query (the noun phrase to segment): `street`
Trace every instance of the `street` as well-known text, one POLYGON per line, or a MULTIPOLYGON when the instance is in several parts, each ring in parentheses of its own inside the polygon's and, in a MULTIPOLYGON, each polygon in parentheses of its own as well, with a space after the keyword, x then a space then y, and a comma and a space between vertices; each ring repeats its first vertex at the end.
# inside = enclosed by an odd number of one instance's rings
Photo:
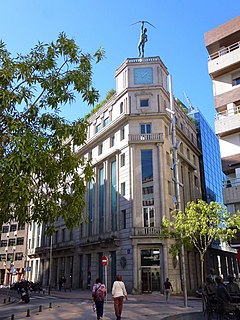
MULTIPOLYGON (((90 291, 85 291, 75 290, 71 292, 53 292, 50 296, 41 294, 32 294, 29 305, 20 301, 12 304, 4 305, 1 304, 0 311, 1 309, 0 318, 1 320, 10 319, 14 313, 14 320, 25 320, 27 315, 32 320, 43 320, 63 319, 74 320, 78 319, 91 320, 96 320, 96 313, 93 312, 90 291)), ((153 320, 165 319, 171 316, 169 319, 189 319, 203 319, 201 311, 201 299, 189 298, 187 309, 183 305, 183 301, 182 297, 176 296, 171 297, 170 302, 166 303, 162 294, 153 294, 151 295, 129 295, 128 301, 124 302, 122 317, 123 320, 129 319, 136 320, 134 319, 145 320, 150 317, 153 320), (189 317, 185 318, 188 313, 189 317), (196 312, 196 316, 192 314, 196 312)), ((104 307, 104 320, 115 320, 113 303, 109 294, 104 307)))

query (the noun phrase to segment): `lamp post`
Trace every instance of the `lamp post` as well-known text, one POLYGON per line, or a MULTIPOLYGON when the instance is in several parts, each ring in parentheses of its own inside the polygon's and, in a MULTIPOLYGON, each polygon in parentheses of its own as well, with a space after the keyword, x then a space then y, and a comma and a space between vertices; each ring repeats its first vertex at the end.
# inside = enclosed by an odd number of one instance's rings
MULTIPOLYGON (((180 194, 179 190, 180 182, 179 184, 178 165, 178 157, 177 153, 181 142, 176 140, 176 119, 174 101, 173 97, 172 82, 172 78, 170 74, 169 77, 169 81, 170 103, 170 111, 169 109, 167 110, 171 115, 172 134, 173 156, 173 166, 174 184, 175 206, 177 211, 180 210, 180 194)), ((184 307, 188 306, 187 290, 186 281, 186 276, 185 259, 184 246, 182 243, 181 248, 181 253, 180 257, 181 261, 181 275, 182 285, 184 300, 184 307)))
POLYGON ((53 250, 52 245, 53 245, 52 241, 53 243, 52 234, 50 237, 50 241, 49 256, 49 280, 48 293, 50 296, 51 290, 51 282, 52 278, 51 280, 52 276, 52 248, 53 250))

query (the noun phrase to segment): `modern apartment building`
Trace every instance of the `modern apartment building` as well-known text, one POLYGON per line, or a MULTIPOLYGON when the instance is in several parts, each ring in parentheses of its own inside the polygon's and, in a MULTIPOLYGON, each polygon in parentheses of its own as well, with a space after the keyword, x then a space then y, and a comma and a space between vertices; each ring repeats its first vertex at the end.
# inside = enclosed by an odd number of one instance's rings
MULTIPOLYGON (((99 276, 105 278, 109 289, 117 274, 121 273, 129 292, 145 292, 162 291, 164 279, 169 276, 176 292, 181 292, 181 270, 178 258, 169 254, 170 240, 160 240, 158 234, 163 216, 169 217, 175 205, 173 173, 173 149, 171 133, 170 95, 168 88, 168 70, 159 57, 127 59, 116 71, 116 94, 88 118, 89 126, 87 143, 76 151, 80 157, 91 158, 96 176, 88 186, 86 198, 87 203, 85 215, 88 221, 82 223, 80 228, 69 232, 61 221, 57 221, 57 234, 51 239, 43 237, 42 247, 36 249, 41 260, 42 280, 44 285, 51 284, 56 285, 60 276, 65 275, 67 286, 87 288, 99 276), (109 259, 106 267, 102 264, 103 255, 109 259)), ((178 152, 178 159, 181 201, 185 202, 201 198, 199 160, 200 153, 197 143, 195 126, 175 100, 176 136, 179 147, 178 152)), ((199 285, 199 272, 198 253, 188 251, 185 256, 186 262, 188 290, 195 290, 199 285)))
MULTIPOLYGON (((215 133, 201 112, 197 108, 193 108, 188 114, 196 121, 198 146, 201 151, 201 154, 199 158, 200 165, 201 179, 202 199, 208 203, 212 201, 220 203, 223 203, 223 195, 222 182, 225 177, 222 170, 219 140, 215 133)), ((237 278, 239 275, 238 261, 237 257, 236 250, 231 248, 229 245, 221 243, 218 241, 213 241, 206 255, 206 264, 205 269, 209 271, 211 267, 214 267, 216 271, 226 279, 228 274, 234 274, 237 278)))
MULTIPOLYGON (((209 74, 212 80, 215 109, 216 109, 215 130, 219 138, 222 164, 223 171, 226 176, 223 186, 223 195, 224 203, 231 212, 237 212, 240 208, 240 16, 239 16, 221 25, 216 28, 205 33, 205 42, 207 50, 209 54, 208 65, 209 74)), ((233 242, 233 246, 240 247, 240 237, 233 242)))

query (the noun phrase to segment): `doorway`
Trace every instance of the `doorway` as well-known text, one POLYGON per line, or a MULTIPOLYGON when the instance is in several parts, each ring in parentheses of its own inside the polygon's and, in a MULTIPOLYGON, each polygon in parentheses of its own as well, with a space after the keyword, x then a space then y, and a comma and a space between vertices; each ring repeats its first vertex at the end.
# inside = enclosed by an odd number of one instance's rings
POLYGON ((142 292, 145 293, 159 292, 160 290, 160 275, 159 268, 151 267, 143 267, 142 270, 142 276, 141 274, 142 282, 142 292))

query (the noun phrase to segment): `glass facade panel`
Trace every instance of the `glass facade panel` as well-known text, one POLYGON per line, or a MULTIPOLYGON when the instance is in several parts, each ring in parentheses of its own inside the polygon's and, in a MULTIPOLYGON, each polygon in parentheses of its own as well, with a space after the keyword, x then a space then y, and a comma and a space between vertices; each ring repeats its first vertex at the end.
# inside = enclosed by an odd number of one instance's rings
POLYGON ((111 208, 112 226, 112 231, 116 231, 117 223, 117 188, 116 169, 116 161, 112 161, 114 162, 111 162, 111 208))
POLYGON ((103 234, 104 230, 104 192, 105 194, 104 185, 104 170, 102 167, 99 171, 99 233, 102 234, 103 234))
POLYGON ((92 227, 93 211, 93 185, 92 180, 89 184, 89 213, 88 230, 88 235, 91 236, 92 234, 92 227))
POLYGON ((141 150, 141 159, 142 179, 142 202, 143 206, 150 206, 154 205, 154 197, 153 176, 153 166, 152 151, 153 150, 150 149, 146 150, 141 150))

